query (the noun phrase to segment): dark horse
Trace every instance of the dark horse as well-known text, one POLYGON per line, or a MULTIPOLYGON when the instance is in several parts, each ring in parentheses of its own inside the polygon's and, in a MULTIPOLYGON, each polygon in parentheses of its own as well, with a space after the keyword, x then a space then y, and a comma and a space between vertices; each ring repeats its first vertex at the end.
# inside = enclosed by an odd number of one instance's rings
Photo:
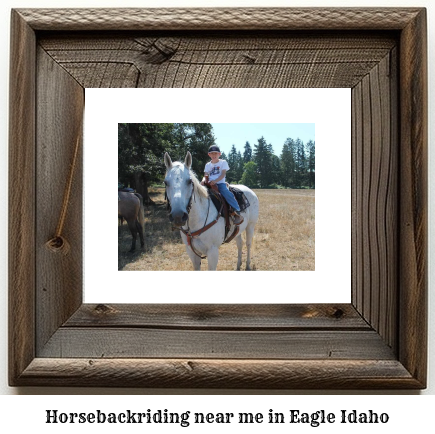
POLYGON ((126 220, 132 235, 132 245, 130 251, 131 252, 135 251, 137 235, 139 233, 142 248, 144 245, 144 221, 143 200, 142 196, 137 193, 134 193, 118 191, 118 217, 126 220))

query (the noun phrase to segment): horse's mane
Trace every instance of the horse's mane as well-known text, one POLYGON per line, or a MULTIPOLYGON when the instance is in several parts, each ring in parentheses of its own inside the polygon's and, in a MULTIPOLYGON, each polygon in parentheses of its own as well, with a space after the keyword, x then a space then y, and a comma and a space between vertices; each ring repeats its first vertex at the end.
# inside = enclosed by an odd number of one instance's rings
POLYGON ((197 177, 195 173, 191 170, 190 169, 190 173, 192 181, 194 185, 194 187, 200 196, 206 198, 208 197, 208 193, 207 188, 200 184, 200 182, 197 177))
MULTIPOLYGON (((194 188, 199 195, 200 197, 207 198, 208 196, 208 192, 207 188, 200 184, 200 182, 197 177, 194 171, 190 169, 189 170, 190 177, 194 185, 194 188)), ((179 166, 181 167, 185 165, 181 162, 175 162, 174 161, 173 166, 179 166)))

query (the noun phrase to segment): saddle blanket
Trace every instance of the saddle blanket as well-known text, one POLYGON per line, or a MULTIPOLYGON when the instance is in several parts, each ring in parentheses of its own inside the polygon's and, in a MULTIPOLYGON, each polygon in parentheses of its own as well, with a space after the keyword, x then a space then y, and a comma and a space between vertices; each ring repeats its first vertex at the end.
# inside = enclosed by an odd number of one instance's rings
MULTIPOLYGON (((229 190, 234 194, 235 198, 239 205, 241 211, 243 211, 251 205, 243 192, 243 191, 233 186, 229 185, 229 190)), ((211 193, 210 195, 211 199, 217 210, 221 210, 221 203, 215 191, 210 189, 209 192, 211 193)), ((224 213, 222 209, 221 216, 222 214, 223 217, 224 213)), ((221 195, 222 199, 224 198, 221 195)))

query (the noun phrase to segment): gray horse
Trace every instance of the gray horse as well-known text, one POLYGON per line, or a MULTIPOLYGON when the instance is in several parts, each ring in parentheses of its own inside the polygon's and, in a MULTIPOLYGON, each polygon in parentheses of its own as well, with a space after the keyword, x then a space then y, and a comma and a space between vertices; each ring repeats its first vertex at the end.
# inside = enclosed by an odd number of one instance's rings
MULTIPOLYGON (((181 237, 186 246, 186 250, 195 270, 200 270, 201 264, 201 255, 208 256, 208 270, 216 270, 219 256, 219 248, 224 241, 225 225, 224 218, 220 218, 216 209, 211 203, 207 189, 201 185, 191 169, 192 157, 188 151, 184 163, 171 161, 170 155, 166 153, 164 159, 167 171, 165 179, 166 193, 171 209, 169 217, 174 227, 180 229, 181 237), (187 237, 185 233, 199 233, 192 238, 187 237)), ((255 226, 259 215, 259 201, 254 192, 245 186, 237 185, 249 200, 250 206, 242 212, 244 219, 243 223, 239 226, 240 231, 235 238, 238 250, 237 270, 240 270, 242 259, 242 241, 241 234, 245 231, 247 249, 246 270, 250 270, 251 249, 255 226)), ((230 234, 235 230, 233 222, 231 225, 230 234)))

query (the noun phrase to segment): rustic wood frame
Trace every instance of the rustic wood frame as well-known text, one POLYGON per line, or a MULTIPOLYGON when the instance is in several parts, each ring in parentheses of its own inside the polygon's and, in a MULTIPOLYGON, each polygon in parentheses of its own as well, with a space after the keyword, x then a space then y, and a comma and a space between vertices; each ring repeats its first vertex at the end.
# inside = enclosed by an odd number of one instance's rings
MULTIPOLYGON (((391 9, 313 8, 309 9, 153 9, 103 10, 25 9, 12 11, 10 94, 9 309, 9 380, 11 385, 149 387, 176 387, 300 389, 426 388, 427 286, 427 83, 426 9, 421 8, 391 9), (397 41, 384 60, 371 64, 352 89, 353 147, 352 250, 353 260, 352 303, 348 305, 82 305, 81 246, 81 166, 73 185, 64 235, 72 244, 68 256, 49 252, 44 246, 56 225, 75 141, 81 127, 85 96, 80 79, 41 42, 44 38, 80 37, 88 31, 99 37, 110 31, 122 36, 135 31, 154 31, 177 36, 193 33, 200 37, 205 32, 259 32, 266 36, 272 32, 326 32, 330 35, 381 34, 397 41)), ((313 62, 311 87, 324 83, 313 62)), ((344 82, 340 76, 332 74, 332 87, 344 82)), ((165 46, 157 48, 158 54, 169 57, 165 46)), ((246 62, 255 63, 255 59, 246 54, 246 62)), ((340 59, 347 67, 352 62, 340 59)))

